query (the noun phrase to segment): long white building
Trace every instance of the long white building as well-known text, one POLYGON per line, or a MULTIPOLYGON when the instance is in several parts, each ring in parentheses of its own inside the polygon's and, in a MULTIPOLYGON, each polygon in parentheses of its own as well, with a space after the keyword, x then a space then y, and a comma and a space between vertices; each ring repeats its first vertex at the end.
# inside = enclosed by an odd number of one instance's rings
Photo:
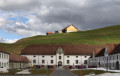
POLYGON ((115 69, 119 70, 120 68, 120 44, 106 44, 106 47, 104 48, 100 48, 96 50, 94 50, 92 55, 88 60, 88 65, 91 66, 102 67, 108 69, 115 69))
POLYGON ((78 65, 87 64, 87 60, 90 56, 92 52, 93 51, 89 51, 94 49, 92 45, 92 47, 87 45, 30 45, 26 47, 21 51, 21 55, 24 56, 25 56, 31 61, 30 65, 55 65, 61 66, 70 65, 78 65))

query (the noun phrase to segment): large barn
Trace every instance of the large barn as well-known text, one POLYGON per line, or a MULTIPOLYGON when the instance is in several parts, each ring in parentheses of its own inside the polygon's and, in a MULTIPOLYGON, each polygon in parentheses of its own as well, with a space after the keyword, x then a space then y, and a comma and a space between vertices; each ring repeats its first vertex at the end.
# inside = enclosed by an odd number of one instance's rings
POLYGON ((21 54, 22 56, 26 56, 31 62, 30 65, 48 65, 46 64, 51 65, 63 66, 66 65, 78 65, 87 64, 87 60, 90 56, 95 48, 98 47, 102 47, 104 46, 94 45, 29 45, 26 47, 22 50, 21 49, 21 54))

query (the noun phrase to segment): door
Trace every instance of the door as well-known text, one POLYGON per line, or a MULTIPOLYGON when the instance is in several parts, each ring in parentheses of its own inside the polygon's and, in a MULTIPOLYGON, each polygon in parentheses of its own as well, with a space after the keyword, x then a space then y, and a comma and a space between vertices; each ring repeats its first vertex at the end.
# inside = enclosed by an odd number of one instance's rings
POLYGON ((58 66, 62 66, 62 62, 60 60, 58 63, 58 66))
POLYGON ((119 70, 119 62, 117 60, 116 65, 116 70, 119 70))

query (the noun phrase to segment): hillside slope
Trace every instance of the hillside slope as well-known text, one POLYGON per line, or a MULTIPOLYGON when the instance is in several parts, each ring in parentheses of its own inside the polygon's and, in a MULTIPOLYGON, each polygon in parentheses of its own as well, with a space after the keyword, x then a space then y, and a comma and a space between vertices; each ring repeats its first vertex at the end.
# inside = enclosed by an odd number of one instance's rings
POLYGON ((83 44, 98 45, 103 45, 107 43, 112 43, 116 44, 120 43, 120 25, 115 25, 117 26, 111 26, 103 28, 93 30, 83 31, 76 32, 70 33, 54 34, 55 35, 43 36, 39 35, 39 36, 30 37, 22 39, 13 44, 3 44, 1 43, 0 45, 1 47, 9 52, 11 52, 15 53, 20 54, 20 50, 24 48, 26 46, 32 44, 83 44))

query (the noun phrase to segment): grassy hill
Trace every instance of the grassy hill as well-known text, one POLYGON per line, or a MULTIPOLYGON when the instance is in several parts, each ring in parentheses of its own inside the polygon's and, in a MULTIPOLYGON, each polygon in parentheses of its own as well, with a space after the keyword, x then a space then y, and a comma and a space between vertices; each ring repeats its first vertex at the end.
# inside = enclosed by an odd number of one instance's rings
POLYGON ((20 50, 24 48, 26 46, 32 44, 83 44, 98 45, 103 45, 107 43, 120 43, 120 25, 115 25, 117 26, 111 26, 98 29, 90 30, 86 31, 82 31, 69 33, 56 34, 47 36, 42 36, 42 35, 31 37, 25 38, 20 40, 13 44, 3 44, 1 43, 0 45, 1 47, 9 52, 14 52, 12 53, 20 54, 20 50))

